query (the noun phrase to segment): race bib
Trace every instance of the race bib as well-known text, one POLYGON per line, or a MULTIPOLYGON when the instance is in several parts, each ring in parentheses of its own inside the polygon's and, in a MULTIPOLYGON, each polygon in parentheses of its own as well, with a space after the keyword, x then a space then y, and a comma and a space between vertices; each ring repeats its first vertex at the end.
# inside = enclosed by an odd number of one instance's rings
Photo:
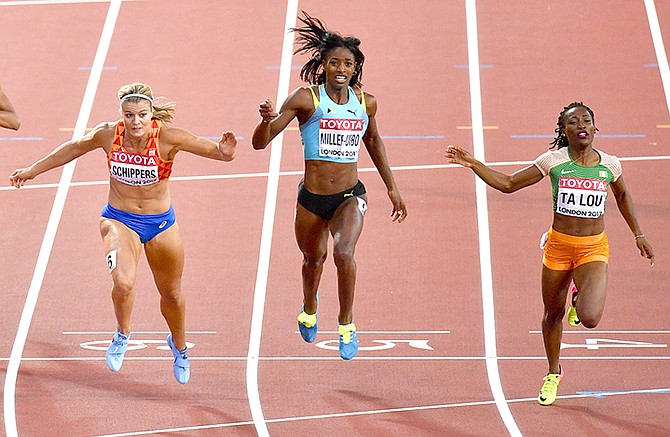
POLYGON ((360 147, 364 125, 364 121, 359 119, 351 119, 321 118, 319 128, 319 156, 324 157, 330 157, 348 159, 357 159, 360 147))
POLYGON ((153 156, 147 156, 119 151, 114 151, 110 160, 110 175, 119 182, 130 185, 138 185, 140 186, 153 184, 159 181, 157 157, 153 156))
POLYGON ((607 195, 607 181, 598 179, 567 177, 561 177, 558 182, 557 203, 557 212, 564 215, 588 218, 597 218, 604 214, 607 195))

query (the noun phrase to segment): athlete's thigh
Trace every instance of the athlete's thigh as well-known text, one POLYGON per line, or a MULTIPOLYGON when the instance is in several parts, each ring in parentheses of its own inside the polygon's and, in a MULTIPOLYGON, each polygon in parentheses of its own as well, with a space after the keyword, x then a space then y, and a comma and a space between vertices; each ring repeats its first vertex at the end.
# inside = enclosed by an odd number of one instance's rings
POLYGON ((335 246, 354 248, 362 232, 364 221, 364 214, 367 206, 365 197, 361 196, 350 199, 340 205, 330 223, 330 231, 333 236, 335 246))
POLYGON ((543 265, 542 268, 542 297, 545 308, 549 310, 557 310, 565 306, 567 291, 571 277, 571 270, 557 270, 551 269, 543 265))
POLYGON ((328 221, 309 211, 299 204, 297 204, 294 225, 294 229, 296 241, 301 251, 305 254, 315 258, 323 256, 327 252, 328 230, 328 221))
POLYGON ((573 272, 573 276, 575 285, 579 291, 579 296, 580 306, 598 310, 602 310, 605 302, 608 278, 608 264, 600 261, 595 261, 578 266, 573 272))
POLYGON ((179 229, 178 223, 174 223, 170 228, 158 234, 152 239, 145 243, 145 250, 146 256, 157 286, 160 290, 166 287, 174 287, 178 285, 182 275, 184 264, 184 251, 179 229))
POLYGON ((117 220, 101 217, 99 226, 102 239, 105 258, 112 277, 116 281, 122 279, 134 283, 138 263, 142 247, 139 236, 125 225, 117 220))

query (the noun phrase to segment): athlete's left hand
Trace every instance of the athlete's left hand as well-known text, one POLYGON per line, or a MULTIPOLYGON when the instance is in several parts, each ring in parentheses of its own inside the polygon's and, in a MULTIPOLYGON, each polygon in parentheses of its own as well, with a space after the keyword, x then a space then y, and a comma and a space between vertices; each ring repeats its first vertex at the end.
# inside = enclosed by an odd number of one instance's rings
POLYGON ((393 205, 393 209, 391 213, 391 218, 393 222, 402 223, 407 216, 407 210, 404 202, 400 194, 396 191, 389 191, 388 194, 391 201, 393 205))
POLYGON ((650 260, 650 263, 653 267, 654 263, 654 255, 652 247, 644 237, 636 238, 635 240, 641 256, 646 258, 650 260))
POLYGON ((458 164, 465 167, 470 167, 474 159, 470 153, 464 149, 456 145, 448 145, 447 149, 445 150, 444 155, 448 162, 458 164))
POLYGON ((235 135, 232 131, 227 131, 222 133, 222 137, 219 143, 219 149, 223 155, 230 158, 229 160, 233 159, 236 153, 237 140, 235 135))

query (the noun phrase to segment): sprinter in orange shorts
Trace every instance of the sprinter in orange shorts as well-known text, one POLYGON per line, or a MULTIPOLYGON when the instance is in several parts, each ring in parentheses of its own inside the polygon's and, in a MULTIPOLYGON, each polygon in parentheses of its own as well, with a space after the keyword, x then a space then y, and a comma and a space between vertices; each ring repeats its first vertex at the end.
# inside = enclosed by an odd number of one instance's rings
POLYGON ((592 144, 597 131, 592 110, 580 102, 573 102, 560 113, 555 131, 557 135, 550 150, 540 156, 530 165, 510 175, 496 171, 475 159, 466 151, 457 146, 449 145, 444 155, 449 161, 470 168, 488 185, 504 193, 511 193, 534 184, 549 174, 552 185, 554 215, 552 225, 541 245, 544 251, 542 277, 542 293, 544 308, 542 331, 549 368, 538 398, 540 405, 550 405, 556 400, 557 388, 564 373, 559 361, 563 319, 568 288, 573 280, 578 292, 571 303, 578 318, 585 327, 594 328, 600 321, 605 303, 609 249, 604 229, 605 203, 609 187, 616 199, 618 208, 633 234, 640 255, 650 260, 653 266, 654 252, 641 230, 636 217, 632 199, 623 181, 621 164, 618 158, 593 148, 592 144))

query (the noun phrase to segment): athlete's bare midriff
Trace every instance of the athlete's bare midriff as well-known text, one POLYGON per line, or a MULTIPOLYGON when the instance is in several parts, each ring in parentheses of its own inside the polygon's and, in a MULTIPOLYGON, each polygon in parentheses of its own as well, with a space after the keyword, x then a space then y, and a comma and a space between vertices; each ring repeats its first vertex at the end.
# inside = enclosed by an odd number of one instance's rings
POLYGON ((604 214, 597 218, 588 218, 576 217, 555 213, 554 214, 552 228, 561 233, 576 236, 584 236, 597 235, 604 232, 605 227, 604 214))
POLYGON ((166 212, 169 208, 171 203, 171 197, 167 179, 163 180, 151 185, 139 186, 130 186, 110 178, 110 186, 108 200, 109 204, 114 208, 124 211, 139 214, 158 214, 166 212))
POLYGON ((304 186, 310 192, 314 194, 327 195, 339 193, 352 187, 358 182, 357 163, 340 163, 316 160, 309 160, 305 162, 304 186))

